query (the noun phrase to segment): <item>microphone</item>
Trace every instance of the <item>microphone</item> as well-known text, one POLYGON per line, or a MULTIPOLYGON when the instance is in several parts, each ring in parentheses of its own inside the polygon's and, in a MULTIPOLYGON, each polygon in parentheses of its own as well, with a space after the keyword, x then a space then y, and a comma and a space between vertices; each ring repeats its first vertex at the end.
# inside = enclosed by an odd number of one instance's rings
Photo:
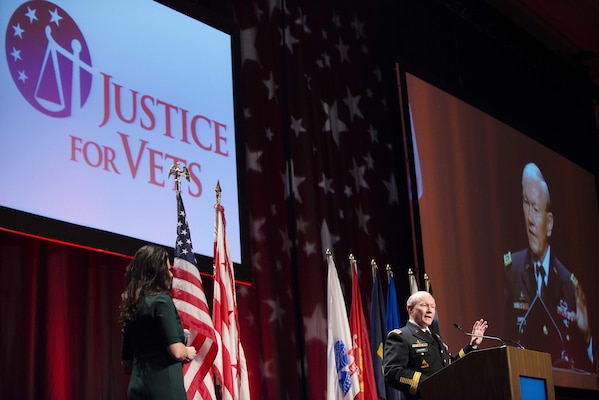
POLYGON ((187 347, 188 344, 188 342, 190 335, 190 331, 187 329, 182 330, 184 331, 184 343, 187 347))
POLYGON ((492 336, 481 335, 477 335, 464 331, 458 323, 454 322, 453 326, 459 330, 464 334, 468 336, 475 337, 479 337, 485 339, 493 340, 501 342, 503 346, 505 346, 507 341, 508 342, 514 344, 519 348, 524 349, 524 347, 518 342, 511 340, 505 340, 498 337, 492 336))

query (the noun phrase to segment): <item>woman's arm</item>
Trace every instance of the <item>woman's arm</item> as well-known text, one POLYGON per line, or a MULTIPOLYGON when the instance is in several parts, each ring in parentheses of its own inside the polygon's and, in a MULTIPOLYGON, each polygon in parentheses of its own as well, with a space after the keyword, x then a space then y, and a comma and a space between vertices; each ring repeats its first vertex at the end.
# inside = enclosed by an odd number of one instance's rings
POLYGON ((195 347, 191 346, 185 346, 182 342, 177 342, 167 346, 167 350, 172 357, 177 360, 181 362, 186 363, 190 362, 196 355, 196 351, 195 347))

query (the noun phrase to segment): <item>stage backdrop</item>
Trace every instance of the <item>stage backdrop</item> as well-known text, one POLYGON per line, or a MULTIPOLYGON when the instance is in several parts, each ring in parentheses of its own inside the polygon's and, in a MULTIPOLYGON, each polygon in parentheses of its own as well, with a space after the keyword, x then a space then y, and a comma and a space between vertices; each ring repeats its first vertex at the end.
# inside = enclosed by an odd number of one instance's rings
MULTIPOLYGON (((370 260, 399 269, 408 266, 399 260, 410 257, 409 220, 401 217, 400 209, 408 204, 400 132, 391 122, 397 116, 395 75, 389 49, 381 31, 381 2, 358 3, 309 1, 297 4, 261 0, 256 2, 233 1, 231 17, 240 29, 241 57, 238 98, 243 114, 241 128, 245 158, 245 187, 249 234, 250 265, 241 266, 252 270, 253 286, 237 285, 241 337, 246 351, 252 399, 324 399, 326 387, 326 248, 333 250, 348 309, 351 299, 349 255, 353 253, 357 261, 364 308, 368 311, 372 278, 370 260)), ((40 399, 124 398, 126 381, 119 364, 120 328, 116 317, 127 259, 3 232, 0 238, 2 293, 1 393, 11 394, 5 398, 40 399)), ((172 228, 165 227, 175 241, 176 223, 174 192, 171 200, 138 218, 127 220, 129 224, 145 223, 160 215, 172 219, 172 228)), ((200 217, 192 228, 194 245, 200 245, 203 230, 211 247, 214 217, 211 203, 207 205, 210 217, 200 217)), ((152 80, 170 81, 171 76, 148 77, 138 74, 140 85, 152 80)), ((184 198, 191 223, 200 211, 184 198)), ((229 185, 223 187, 223 202, 236 195, 229 185)), ((227 208, 227 221, 231 223, 237 218, 233 207, 227 208)), ((193 39, 182 35, 180 39, 192 48, 193 39)), ((398 289, 408 284, 397 274, 398 289)), ((134 28, 141 20, 133 17, 130 22, 134 28)), ((384 268, 380 268, 381 279, 386 283, 384 268)), ((210 291, 211 278, 203 282, 210 291)), ((169 58, 177 66, 179 57, 169 58)), ((2 192, 19 189, 2 187, 2 192)), ((154 32, 164 32, 157 24, 154 32)))

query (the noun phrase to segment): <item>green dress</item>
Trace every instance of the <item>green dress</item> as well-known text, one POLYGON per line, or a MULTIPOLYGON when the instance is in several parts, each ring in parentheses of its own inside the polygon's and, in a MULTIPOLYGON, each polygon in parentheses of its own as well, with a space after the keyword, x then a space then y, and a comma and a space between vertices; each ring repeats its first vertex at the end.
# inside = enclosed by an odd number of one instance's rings
POLYGON ((176 360, 168 353, 167 348, 170 344, 184 341, 184 335, 179 315, 170 296, 165 293, 147 296, 141 300, 141 305, 136 317, 126 323, 122 333, 122 360, 133 360, 133 367, 128 389, 128 400, 142 399, 147 400, 155 399, 166 400, 186 400, 182 369, 182 363, 176 360))

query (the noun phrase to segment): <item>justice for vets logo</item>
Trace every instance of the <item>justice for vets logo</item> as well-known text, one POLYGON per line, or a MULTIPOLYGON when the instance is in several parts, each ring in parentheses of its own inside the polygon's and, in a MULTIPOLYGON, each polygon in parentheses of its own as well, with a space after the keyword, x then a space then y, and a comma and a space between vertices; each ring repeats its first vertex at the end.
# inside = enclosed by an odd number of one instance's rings
POLYGON ((44 114, 54 117, 69 117, 84 105, 90 94, 92 82, 92 66, 90 53, 82 33, 72 18, 60 7, 49 1, 27 1, 17 8, 11 17, 6 30, 6 55, 11 76, 20 93, 31 105, 44 114))

